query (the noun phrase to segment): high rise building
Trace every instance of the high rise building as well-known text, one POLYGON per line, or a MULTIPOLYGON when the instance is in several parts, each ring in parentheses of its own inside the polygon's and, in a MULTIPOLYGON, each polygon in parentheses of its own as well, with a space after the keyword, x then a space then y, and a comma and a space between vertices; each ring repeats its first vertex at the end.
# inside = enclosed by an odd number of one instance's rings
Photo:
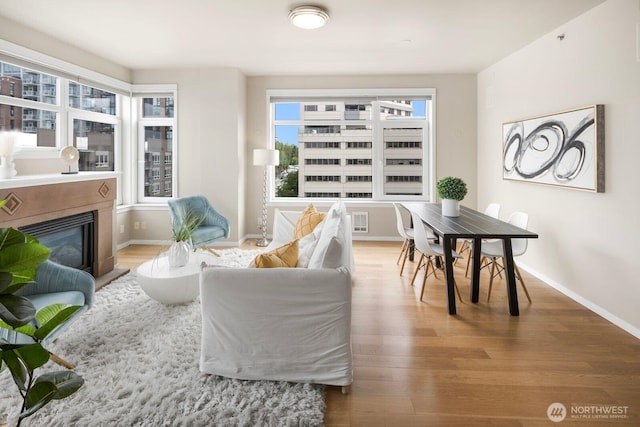
MULTIPOLYGON (((305 124, 299 128, 298 138, 299 148, 298 197, 324 198, 373 198, 374 151, 374 134, 370 122, 375 114, 379 115, 374 119, 389 122, 410 118, 414 115, 411 101, 386 101, 379 103, 380 112, 372 111, 373 104, 369 102, 300 102, 300 117, 305 124)), ((385 195, 422 195, 423 130, 421 126, 396 127, 391 125, 382 127, 382 163, 383 179, 382 190, 385 195)))

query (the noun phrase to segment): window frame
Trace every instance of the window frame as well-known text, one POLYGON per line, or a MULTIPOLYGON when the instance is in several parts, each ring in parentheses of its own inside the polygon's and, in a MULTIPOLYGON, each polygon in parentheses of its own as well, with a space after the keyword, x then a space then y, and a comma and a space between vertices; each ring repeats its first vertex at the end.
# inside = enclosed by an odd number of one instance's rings
MULTIPOLYGON (((382 88, 380 89, 267 89, 266 94, 267 124, 267 136, 266 147, 271 149, 275 148, 276 134, 276 126, 304 126, 303 117, 293 120, 275 120, 275 103, 331 102, 333 100, 340 102, 356 101, 351 104, 366 100, 372 102, 372 111, 370 120, 354 120, 352 124, 358 126, 372 124, 372 198, 360 199, 340 197, 351 202, 364 202, 371 203, 407 200, 435 201, 436 114, 437 102, 435 88, 382 88), (385 178, 384 173, 384 148, 383 133, 385 128, 422 128, 423 145, 421 161, 422 177, 422 195, 384 195, 385 178), (380 106, 383 101, 393 99, 426 99, 425 120, 401 116, 395 117, 391 120, 383 120, 380 116, 380 106)), ((270 204, 319 203, 329 201, 322 198, 292 197, 276 197, 275 193, 276 187, 274 174, 268 174, 268 200, 270 204)), ((344 124, 343 120, 326 120, 326 126, 340 122, 344 124)), ((362 106, 357 111, 361 111, 366 107, 362 106)))
MULTIPOLYGON (((134 92, 131 96, 135 119, 136 139, 137 143, 135 153, 135 181, 133 185, 135 194, 135 199, 138 204, 166 204, 168 199, 178 197, 178 162, 179 158, 178 127, 178 108, 177 85, 169 84, 165 85, 134 85, 134 92), (172 159, 171 170, 172 192, 171 197, 145 196, 144 190, 145 184, 145 130, 146 126, 170 126, 172 130, 172 159), (173 98, 173 117, 144 117, 144 98, 169 98, 173 98)), ((166 164, 165 158, 160 157, 160 164, 166 164)))
POLYGON ((155 95, 162 96, 170 96, 174 97, 173 138, 174 148, 172 170, 173 194, 177 196, 178 178, 178 97, 177 84, 132 84, 57 58, 30 49, 4 40, 0 40, 0 62, 2 62, 57 78, 56 104, 52 104, 4 95, 0 95, 0 102, 5 104, 54 112, 56 114, 55 147, 25 147, 14 154, 15 159, 57 159, 61 149, 70 144, 73 139, 73 120, 77 119, 114 124, 114 176, 117 176, 117 208, 152 203, 166 204, 166 197, 155 200, 146 200, 138 198, 138 139, 137 134, 139 113, 135 103, 135 96, 141 94, 147 97, 155 95), (69 107, 69 82, 87 86, 116 94, 116 115, 101 113, 69 107))

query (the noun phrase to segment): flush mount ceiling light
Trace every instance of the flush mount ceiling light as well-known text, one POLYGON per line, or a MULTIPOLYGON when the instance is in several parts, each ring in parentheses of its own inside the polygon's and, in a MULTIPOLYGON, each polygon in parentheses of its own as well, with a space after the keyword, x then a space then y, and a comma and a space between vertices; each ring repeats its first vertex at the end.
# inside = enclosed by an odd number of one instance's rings
POLYGON ((305 29, 315 29, 323 26, 329 21, 329 16, 326 10, 320 7, 314 6, 306 5, 297 7, 290 11, 289 18, 293 24, 297 27, 305 29))

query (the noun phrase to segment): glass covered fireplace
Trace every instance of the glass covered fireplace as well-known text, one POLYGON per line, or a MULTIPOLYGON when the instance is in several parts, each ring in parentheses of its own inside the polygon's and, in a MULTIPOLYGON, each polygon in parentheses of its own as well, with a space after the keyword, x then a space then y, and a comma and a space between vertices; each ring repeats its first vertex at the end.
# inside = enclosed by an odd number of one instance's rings
POLYGON ((52 250, 49 259, 57 263, 86 271, 93 274, 95 232, 94 227, 94 212, 87 212, 22 227, 19 229, 25 233, 37 238, 42 244, 52 250))

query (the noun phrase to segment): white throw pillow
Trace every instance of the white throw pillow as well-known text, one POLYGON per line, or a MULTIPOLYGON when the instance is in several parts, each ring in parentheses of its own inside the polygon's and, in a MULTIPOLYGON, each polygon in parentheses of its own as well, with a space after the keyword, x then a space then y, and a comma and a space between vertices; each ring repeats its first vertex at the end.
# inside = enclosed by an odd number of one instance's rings
MULTIPOLYGON (((310 258, 314 251, 316 247, 318 240, 318 236, 313 232, 312 232, 299 239, 298 244, 299 244, 298 261, 297 268, 307 268, 309 263, 310 258)), ((318 228, 319 225, 315 227, 318 228)))
POLYGON ((341 265, 342 250, 345 243, 346 212, 346 208, 343 202, 339 201, 332 206, 324 219, 322 229, 314 251, 309 260, 308 268, 336 268, 341 265))

